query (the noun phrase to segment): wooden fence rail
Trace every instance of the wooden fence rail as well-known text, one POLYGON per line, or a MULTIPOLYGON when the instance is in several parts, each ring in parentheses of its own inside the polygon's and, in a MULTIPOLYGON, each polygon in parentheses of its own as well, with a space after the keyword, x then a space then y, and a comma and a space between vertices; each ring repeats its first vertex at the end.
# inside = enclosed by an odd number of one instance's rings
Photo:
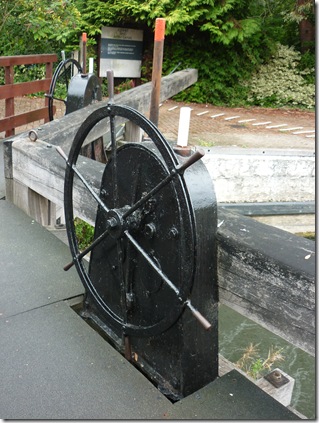
POLYGON ((52 77, 53 67, 53 63, 57 61, 57 55, 53 54, 43 54, 41 55, 27 55, 0 57, 0 67, 4 67, 5 73, 5 85, 0 86, 0 100, 5 98, 5 117, 0 120, 0 131, 5 131, 5 136, 8 137, 15 134, 15 128, 38 120, 44 119, 45 123, 49 120, 48 113, 48 99, 45 97, 45 107, 35 110, 15 115, 14 106, 14 98, 17 97, 42 91, 48 92, 52 77), (14 66, 25 65, 33 65, 36 64, 45 64, 45 78, 40 80, 14 84, 14 66))

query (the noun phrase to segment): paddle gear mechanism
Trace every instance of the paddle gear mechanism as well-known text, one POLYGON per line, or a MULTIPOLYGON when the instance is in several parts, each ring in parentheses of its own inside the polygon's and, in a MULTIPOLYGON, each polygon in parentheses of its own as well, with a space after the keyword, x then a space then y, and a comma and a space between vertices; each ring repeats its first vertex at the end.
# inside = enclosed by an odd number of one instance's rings
POLYGON ((94 322, 114 346, 151 379, 163 393, 173 400, 177 400, 193 392, 216 378, 218 373, 217 298, 216 265, 216 201, 211 179, 201 159, 204 153, 200 148, 188 157, 179 156, 153 123, 131 107, 114 104, 111 92, 109 103, 93 111, 84 121, 76 134, 68 156, 58 147, 58 151, 67 162, 65 178, 65 216, 72 261, 65 269, 75 265, 86 290, 86 295, 82 315, 94 322), (81 152, 95 128, 103 128, 110 140, 106 164, 82 157, 81 152), (94 225, 94 239, 84 250, 80 250, 75 220, 76 216, 74 210, 81 210, 81 217, 94 225), (139 128, 143 136, 143 141, 126 140, 118 141, 119 128, 128 123, 139 128), (94 216, 86 214, 85 197, 96 204, 94 216), (81 187, 84 196, 76 195, 75 187, 81 187))

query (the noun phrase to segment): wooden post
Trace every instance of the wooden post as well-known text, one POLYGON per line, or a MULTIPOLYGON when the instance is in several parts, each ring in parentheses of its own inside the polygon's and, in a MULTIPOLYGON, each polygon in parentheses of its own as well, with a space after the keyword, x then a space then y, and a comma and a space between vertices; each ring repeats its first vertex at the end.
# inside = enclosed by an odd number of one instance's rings
MULTIPOLYGON (((14 114, 14 97, 10 97, 5 99, 5 117, 13 116, 14 114)), ((10 65, 5 67, 5 83, 6 85, 13 84, 14 82, 14 69, 13 65, 10 65)), ((14 128, 11 128, 6 130, 5 135, 7 137, 11 136, 15 134, 15 132, 14 128)))
POLYGON ((164 45, 165 26, 166 20, 163 18, 157 18, 155 25, 155 32, 154 43, 153 58, 152 81, 151 103, 150 108, 150 120, 158 127, 159 112, 160 92, 162 70, 162 66, 164 45))
POLYGON ((84 31, 84 33, 82 33, 82 66, 83 72, 85 75, 86 71, 86 61, 87 43, 87 35, 84 31))
POLYGON ((13 202, 13 174, 12 153, 12 146, 13 140, 11 139, 9 140, 4 140, 3 144, 4 148, 4 165, 5 187, 5 197, 7 201, 13 202))

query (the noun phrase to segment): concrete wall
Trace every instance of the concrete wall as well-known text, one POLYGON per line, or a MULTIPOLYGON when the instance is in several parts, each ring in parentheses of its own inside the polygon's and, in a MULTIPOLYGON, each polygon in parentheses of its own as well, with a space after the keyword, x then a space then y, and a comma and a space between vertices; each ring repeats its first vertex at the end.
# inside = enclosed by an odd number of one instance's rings
POLYGON ((203 160, 214 182, 215 189, 218 202, 257 202, 315 201, 315 157, 313 152, 301 150, 275 150, 227 148, 215 147, 207 150, 203 160))

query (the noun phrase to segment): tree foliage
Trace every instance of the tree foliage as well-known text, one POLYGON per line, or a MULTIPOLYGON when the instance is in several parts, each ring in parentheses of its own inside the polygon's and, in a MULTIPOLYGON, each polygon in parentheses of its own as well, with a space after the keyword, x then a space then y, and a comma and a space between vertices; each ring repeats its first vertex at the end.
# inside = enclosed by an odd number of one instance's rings
POLYGON ((83 20, 89 23, 90 31, 93 31, 92 35, 98 32, 101 24, 108 25, 114 25, 137 24, 146 26, 150 28, 154 27, 156 18, 166 18, 166 35, 175 35, 181 32, 185 32, 192 28, 205 32, 210 42, 216 42, 228 45, 230 43, 235 40, 242 41, 246 38, 248 38, 260 30, 259 17, 247 17, 246 4, 251 1, 243 0, 181 0, 178 2, 173 2, 169 0, 118 0, 106 1, 96 0, 86 1, 82 0, 79 7, 82 12, 83 20))
MULTIPOLYGON (((167 0, 0 0, 0 15, 3 19, 0 23, 0 55, 8 55, 59 52, 64 49, 67 53, 77 48, 80 34, 86 31, 88 35, 88 45, 97 45, 102 26, 114 26, 144 29, 144 39, 143 80, 149 79, 151 74, 153 37, 153 32, 156 18, 162 17, 166 19, 165 41, 163 71, 167 73, 172 71, 176 66, 197 68, 199 72, 199 82, 178 96, 185 100, 233 105, 244 104, 247 96, 247 88, 243 81, 248 80, 262 64, 267 62, 275 52, 278 43, 300 49, 299 21, 305 18, 310 20, 314 17, 312 0, 224 0, 180 0, 176 2, 167 0)), ((310 63, 314 56, 311 52, 300 62, 310 63)), ((311 80, 312 75, 306 77, 311 80)))
POLYGON ((77 34, 81 25, 81 14, 73 2, 69 0, 0 0, 0 12, 2 19, 0 26, 0 55, 10 55, 40 53, 49 53, 54 52, 58 49, 63 49, 74 42, 77 38, 77 34))

